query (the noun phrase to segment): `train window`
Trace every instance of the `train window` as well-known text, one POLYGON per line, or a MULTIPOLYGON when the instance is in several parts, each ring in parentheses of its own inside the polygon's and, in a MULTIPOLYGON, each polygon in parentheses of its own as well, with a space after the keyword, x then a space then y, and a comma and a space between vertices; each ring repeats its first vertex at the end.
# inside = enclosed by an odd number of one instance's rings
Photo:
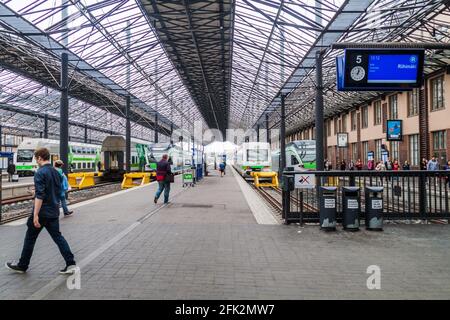
POLYGON ((83 169, 86 169, 86 164, 87 163, 83 162, 83 169))
POLYGON ((81 163, 77 163, 77 169, 81 169, 81 163))
POLYGON ((299 163, 297 159, 294 155, 291 155, 291 165, 298 165, 299 163))

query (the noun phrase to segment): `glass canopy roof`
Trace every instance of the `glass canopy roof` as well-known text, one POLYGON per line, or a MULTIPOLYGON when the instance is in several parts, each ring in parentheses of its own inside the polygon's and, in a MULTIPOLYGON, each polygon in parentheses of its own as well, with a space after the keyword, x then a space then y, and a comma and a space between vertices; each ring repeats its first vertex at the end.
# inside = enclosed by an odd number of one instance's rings
MULTIPOLYGON (((204 116, 202 101, 193 98, 192 85, 187 85, 185 75, 181 75, 179 61, 174 61, 161 43, 155 21, 158 17, 146 14, 142 4, 157 6, 168 1, 154 0, 0 0, 0 59, 15 57, 8 65, 0 64, 0 112, 2 125, 10 132, 38 135, 42 131, 45 113, 49 116, 50 134, 58 137, 59 95, 58 89, 38 80, 46 73, 47 81, 58 82, 57 74, 52 71, 57 63, 54 53, 56 44, 63 46, 79 60, 72 61, 72 77, 79 88, 90 88, 102 98, 94 99, 91 93, 71 95, 70 103, 71 137, 83 139, 88 124, 89 140, 100 141, 107 133, 125 133, 125 120, 120 110, 124 95, 132 94, 132 109, 140 120, 132 125, 132 136, 152 141, 155 113, 159 113, 158 124, 167 130, 172 126, 192 129, 194 121, 202 121, 203 130, 212 125, 204 116), (5 12, 15 12, 17 16, 6 19, 5 12), (38 39, 33 25, 43 37, 38 39)), ((234 8, 231 39, 230 96, 226 105, 228 128, 249 128, 258 124, 263 125, 264 115, 268 114, 271 128, 279 125, 278 105, 280 91, 287 93, 287 132, 312 125, 314 117, 313 107, 314 103, 315 74, 313 57, 315 50, 328 48, 334 42, 428 42, 449 43, 450 8, 443 1, 429 0, 237 0, 232 2, 234 8)), ((335 59, 343 51, 328 49, 324 56, 325 116, 330 117, 376 96, 377 92, 360 94, 335 92, 335 59)), ((450 64, 448 51, 427 50, 426 73, 450 64)), ((195 12, 218 1, 211 0, 195 1, 195 8, 189 8, 189 2, 177 0, 171 2, 182 4, 195 19, 195 12)), ((191 34, 184 40, 202 37, 201 31, 189 30, 191 34)), ((206 23, 213 23, 215 15, 210 15, 206 23)), ((198 26, 202 21, 194 20, 198 26)))

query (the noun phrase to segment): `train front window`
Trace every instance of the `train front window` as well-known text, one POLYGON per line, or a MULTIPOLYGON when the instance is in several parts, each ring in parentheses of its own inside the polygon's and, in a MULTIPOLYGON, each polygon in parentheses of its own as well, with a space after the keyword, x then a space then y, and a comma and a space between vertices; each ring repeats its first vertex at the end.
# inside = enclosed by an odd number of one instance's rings
POLYGON ((247 149, 247 161, 268 161, 268 150, 266 149, 247 149))
POLYGON ((34 151, 32 150, 26 150, 22 149, 24 150, 18 150, 17 153, 17 162, 32 162, 34 154, 34 151))

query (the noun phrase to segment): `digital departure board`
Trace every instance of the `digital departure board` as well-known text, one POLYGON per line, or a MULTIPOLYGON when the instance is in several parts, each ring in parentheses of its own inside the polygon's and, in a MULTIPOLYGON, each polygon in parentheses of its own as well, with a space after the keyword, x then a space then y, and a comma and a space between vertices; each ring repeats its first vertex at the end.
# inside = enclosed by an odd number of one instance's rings
POLYGON ((369 91, 373 90, 380 91, 395 91, 410 90, 422 86, 423 80, 423 70, 424 50, 410 49, 345 49, 345 56, 337 57, 336 61, 337 67, 337 86, 339 91, 369 91))

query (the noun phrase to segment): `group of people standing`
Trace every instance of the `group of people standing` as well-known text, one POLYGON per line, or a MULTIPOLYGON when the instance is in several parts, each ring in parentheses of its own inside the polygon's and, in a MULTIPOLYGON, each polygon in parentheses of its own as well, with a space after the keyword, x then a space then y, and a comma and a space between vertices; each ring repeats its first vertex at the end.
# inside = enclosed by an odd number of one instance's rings
MULTIPOLYGON (((378 170, 376 171, 391 170, 395 171, 402 170, 411 170, 411 165, 406 159, 401 165, 397 159, 395 159, 392 162, 388 157, 386 161, 382 161, 368 160, 366 168, 362 162, 359 158, 355 163, 352 159, 348 165, 345 160, 340 161, 338 165, 341 171, 350 170, 361 170, 365 169, 370 170, 378 170)), ((440 166, 435 156, 428 160, 423 158, 420 164, 420 170, 424 170, 433 171, 440 170, 440 166)), ((324 169, 328 171, 332 170, 332 164, 330 160, 325 160, 324 169)), ((450 170, 450 160, 443 166, 443 170, 450 170)))

